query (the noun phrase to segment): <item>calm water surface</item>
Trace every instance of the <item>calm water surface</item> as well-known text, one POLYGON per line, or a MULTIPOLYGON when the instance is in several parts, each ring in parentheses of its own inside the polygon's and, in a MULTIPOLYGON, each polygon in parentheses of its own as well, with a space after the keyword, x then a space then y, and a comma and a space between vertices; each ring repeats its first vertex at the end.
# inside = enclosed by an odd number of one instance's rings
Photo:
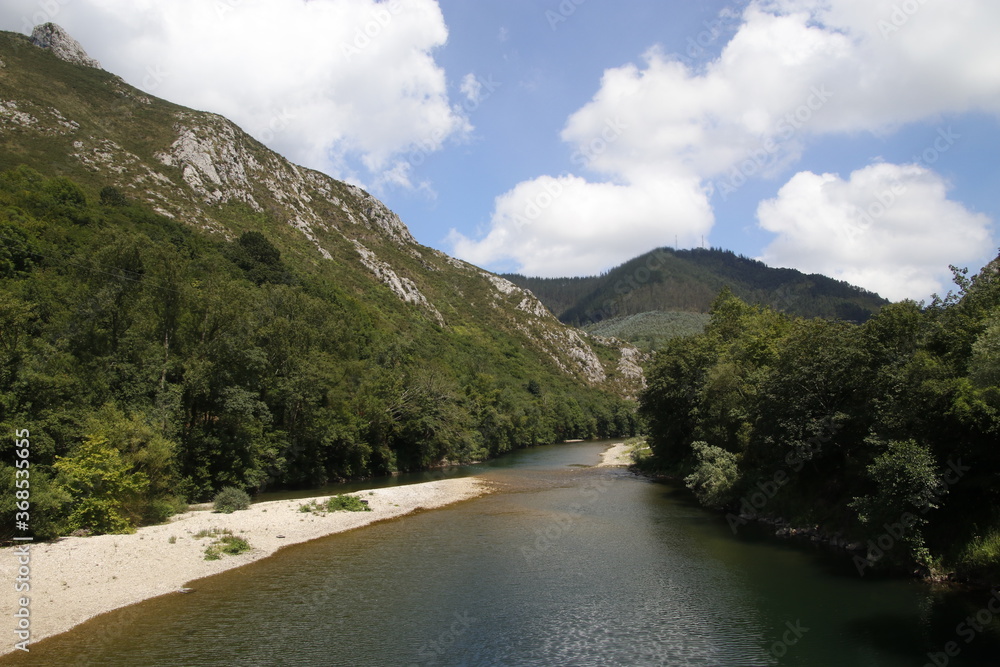
MULTIPOLYGON (((1000 665, 1000 632, 985 630, 968 642, 955 628, 967 617, 986 607, 988 594, 958 594, 913 582, 859 577, 848 559, 806 545, 777 540, 747 526, 735 538, 722 517, 695 506, 681 490, 632 476, 623 470, 594 468, 605 442, 543 447, 520 452, 472 469, 503 488, 500 493, 288 548, 261 562, 193 583, 194 594, 167 596, 102 616, 73 631, 32 646, 31 655, 11 657, 8 664, 129 666, 272 665, 344 666, 473 665, 603 666, 607 665, 736 666, 771 665, 920 667, 952 641, 962 650, 958 657, 939 656, 938 666, 1000 665)), ((462 470, 430 474, 437 477, 470 472, 462 470)))

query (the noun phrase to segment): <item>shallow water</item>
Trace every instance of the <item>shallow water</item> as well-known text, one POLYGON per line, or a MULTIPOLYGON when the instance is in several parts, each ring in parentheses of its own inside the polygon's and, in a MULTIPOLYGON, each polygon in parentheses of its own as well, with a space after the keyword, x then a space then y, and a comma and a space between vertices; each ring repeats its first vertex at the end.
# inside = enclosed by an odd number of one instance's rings
POLYGON ((284 549, 270 559, 193 583, 193 594, 167 596, 102 616, 70 632, 32 646, 31 656, 10 657, 9 664, 75 665, 373 665, 700 665, 921 666, 953 640, 961 651, 957 659, 940 655, 938 665, 998 665, 1000 638, 995 631, 978 633, 968 645, 957 624, 986 606, 988 594, 962 595, 912 582, 859 576, 847 558, 804 544, 778 540, 748 526, 735 537, 722 517, 695 506, 683 490, 637 478, 622 470, 593 468, 606 442, 536 447, 475 468, 503 490, 492 495, 284 549))

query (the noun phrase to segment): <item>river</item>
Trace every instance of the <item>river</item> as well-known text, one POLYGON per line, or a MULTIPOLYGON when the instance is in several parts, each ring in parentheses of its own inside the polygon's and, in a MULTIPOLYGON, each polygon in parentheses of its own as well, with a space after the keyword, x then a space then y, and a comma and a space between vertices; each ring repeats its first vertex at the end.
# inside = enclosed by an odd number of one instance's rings
POLYGON ((858 575, 848 558, 807 543, 779 540, 750 525, 734 535, 723 518, 694 504, 685 490, 647 480, 620 469, 593 468, 608 443, 583 443, 526 449, 482 465, 395 479, 387 484, 477 473, 500 487, 492 495, 286 548, 266 560, 193 583, 194 593, 169 595, 101 616, 65 634, 34 644, 30 655, 7 656, 9 664, 185 667, 281 665, 376 667, 420 665, 727 666, 779 665, 881 667, 934 665, 963 667, 1000 664, 1000 636, 996 623, 980 632, 959 624, 988 607, 989 593, 960 593, 911 581, 858 575))

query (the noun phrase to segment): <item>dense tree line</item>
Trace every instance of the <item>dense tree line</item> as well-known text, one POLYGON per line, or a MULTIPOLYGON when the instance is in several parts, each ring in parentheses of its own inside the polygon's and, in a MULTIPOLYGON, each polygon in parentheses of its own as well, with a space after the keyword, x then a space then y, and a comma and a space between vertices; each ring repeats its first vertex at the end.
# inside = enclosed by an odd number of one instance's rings
MULTIPOLYGON (((680 250, 662 248, 633 259, 599 276, 572 278, 530 278, 520 275, 506 276, 514 283, 533 292, 564 323, 582 327, 605 320, 656 311, 706 313, 720 290, 727 285, 734 294, 749 303, 769 305, 781 311, 804 317, 821 317, 863 322, 887 302, 876 294, 822 275, 806 275, 796 270, 769 267, 761 262, 723 249, 702 249, 680 250)), ((654 325, 654 330, 642 332, 633 342, 658 335, 654 325)))
POLYGON ((858 567, 876 564, 919 565, 927 571, 956 570, 967 575, 997 577, 1000 572, 1000 279, 997 261, 972 280, 956 269, 957 292, 927 305, 905 302, 888 305, 864 325, 819 319, 794 318, 767 307, 751 306, 725 291, 717 298, 704 334, 671 340, 659 354, 639 409, 648 423, 655 466, 683 477, 703 503, 725 509, 734 529, 753 517, 780 517, 797 526, 821 526, 869 546, 858 567))
MULTIPOLYGON (((96 532, 129 530, 138 524, 162 520, 187 502, 203 501, 225 485, 253 491, 269 487, 306 486, 495 456, 517 447, 566 439, 629 434, 637 428, 634 410, 626 401, 582 386, 549 367, 541 356, 500 331, 477 345, 416 315, 382 312, 387 302, 344 290, 334 280, 287 262, 263 232, 249 231, 228 242, 147 210, 110 186, 94 197, 74 182, 19 168, 0 175, 0 429, 12 440, 15 429, 30 430, 32 527, 42 538, 82 528, 96 532)), ((0 464, 6 534, 13 527, 15 461, 9 456, 0 464)))

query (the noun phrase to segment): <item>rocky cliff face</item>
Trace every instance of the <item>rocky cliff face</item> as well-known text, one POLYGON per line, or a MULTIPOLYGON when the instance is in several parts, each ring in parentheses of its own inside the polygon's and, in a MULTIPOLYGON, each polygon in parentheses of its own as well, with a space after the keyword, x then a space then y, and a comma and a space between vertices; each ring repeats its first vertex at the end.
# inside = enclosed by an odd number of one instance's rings
MULTIPOLYGON (((57 147, 66 145, 64 171, 87 173, 96 184, 111 184, 133 199, 145 201, 159 213, 229 239, 247 230, 249 224, 286 228, 281 234, 309 261, 332 263, 357 290, 367 292, 374 280, 414 313, 441 327, 463 326, 498 327, 521 335, 525 344, 542 351, 558 370, 591 385, 607 387, 625 395, 633 395, 642 382, 635 349, 616 341, 598 340, 560 323, 532 293, 501 278, 417 243, 399 217, 364 190, 294 164, 262 145, 224 117, 182 108, 149 97, 103 71, 92 73, 102 89, 101 100, 74 98, 72 91, 47 91, 26 95, 22 84, 9 80, 10 67, 0 70, 0 134, 16 136, 27 145, 42 137, 57 147)), ((70 36, 52 23, 37 28, 31 41, 73 64, 99 67, 70 36)), ((78 68, 66 75, 83 76, 78 68)))
POLYGON ((51 50, 56 57, 71 63, 101 69, 100 62, 88 56, 83 47, 59 26, 50 22, 35 27, 31 37, 32 43, 39 47, 51 50))

